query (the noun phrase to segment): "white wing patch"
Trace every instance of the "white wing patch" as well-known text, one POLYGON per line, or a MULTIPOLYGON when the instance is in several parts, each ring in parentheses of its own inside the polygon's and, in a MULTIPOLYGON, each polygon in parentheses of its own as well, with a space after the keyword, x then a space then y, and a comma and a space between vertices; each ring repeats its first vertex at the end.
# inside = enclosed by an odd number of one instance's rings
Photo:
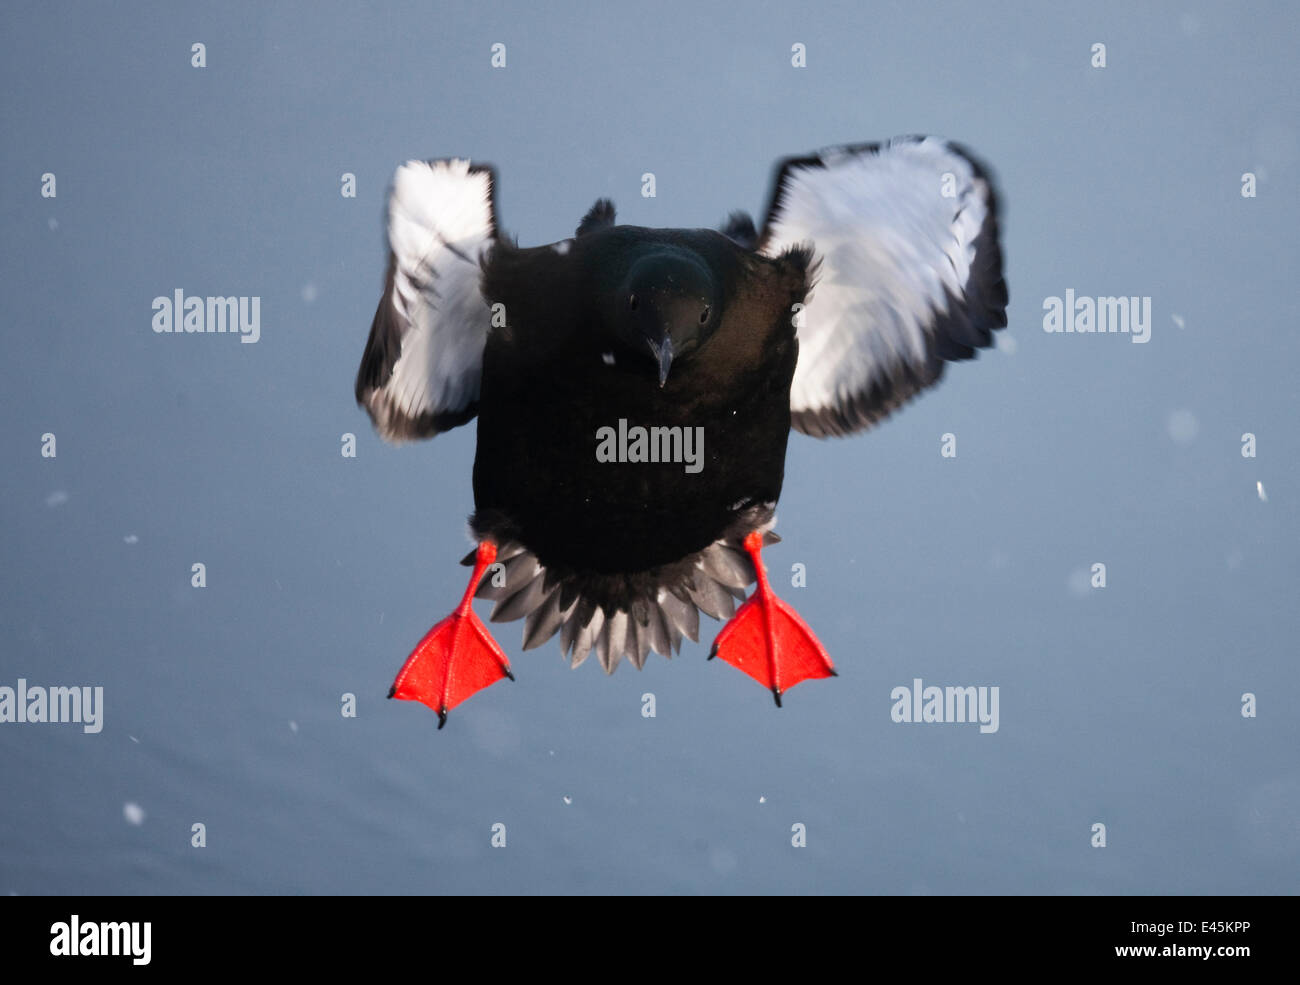
POLYGON ((812 244, 819 269, 798 325, 799 357, 790 395, 795 427, 815 435, 844 434, 867 426, 940 377, 943 359, 970 358, 975 348, 990 344, 990 330, 1005 324, 1006 295, 996 237, 995 205, 991 185, 970 158, 938 138, 901 138, 885 145, 827 150, 814 158, 789 161, 782 169, 760 249, 771 257, 798 243, 812 244))
POLYGON ((389 204, 390 283, 375 319, 357 385, 357 399, 367 407, 379 432, 389 440, 428 437, 473 417, 479 393, 483 350, 490 325, 490 311, 479 290, 480 260, 495 239, 492 171, 463 160, 406 163, 397 171, 389 204))

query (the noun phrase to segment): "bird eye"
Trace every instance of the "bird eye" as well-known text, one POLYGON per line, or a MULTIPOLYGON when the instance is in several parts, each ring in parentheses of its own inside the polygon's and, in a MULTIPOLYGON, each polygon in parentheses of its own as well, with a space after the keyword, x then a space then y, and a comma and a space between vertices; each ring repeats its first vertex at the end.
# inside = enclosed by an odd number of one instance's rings
POLYGON ((710 316, 710 312, 711 310, 709 306, 705 306, 700 316, 699 320, 702 325, 707 322, 710 316))
POLYGON ((629 306, 631 310, 635 311, 638 307, 638 296, 634 293, 629 296, 629 306))

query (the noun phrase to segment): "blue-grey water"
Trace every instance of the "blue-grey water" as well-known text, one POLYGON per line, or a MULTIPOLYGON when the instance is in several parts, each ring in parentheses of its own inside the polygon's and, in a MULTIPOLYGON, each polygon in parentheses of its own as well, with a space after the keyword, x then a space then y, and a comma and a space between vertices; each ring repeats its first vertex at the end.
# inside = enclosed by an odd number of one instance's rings
POLYGON ((0 571, 0 686, 102 686, 102 732, 71 724, 0 723, 0 893, 313 893, 448 892, 1291 893, 1300 888, 1300 723, 1296 271, 1300 268, 1298 11, 1293 5, 1131 4, 782 4, 668 3, 611 11, 582 4, 188 5, 5 4, 0 16, 0 212, 3 216, 3 561, 0 571), (914 132, 956 137, 993 165, 1003 194, 1010 325, 998 344, 877 429, 847 441, 792 437, 776 547, 765 553, 777 588, 821 635, 842 676, 797 687, 779 712, 761 687, 707 655, 708 641, 606 678, 593 660, 571 672, 553 644, 522 654, 519 623, 497 628, 518 674, 456 709, 441 733, 428 709, 383 698, 410 646, 461 597, 474 427, 416 445, 385 447, 352 399, 352 381, 385 271, 382 213, 392 170, 406 158, 467 155, 498 166, 501 224, 527 246, 564 237, 598 195, 637 225, 712 226, 734 208, 762 209, 774 159, 825 145, 914 132), (260 297, 260 340, 154 333, 152 300, 174 293, 260 297), (1066 293, 1151 297, 1151 338, 1044 333, 1043 302, 1066 293), (891 721, 892 689, 927 684, 999 687, 999 727, 891 721), (643 173, 656 175, 656 198, 641 197, 643 173))

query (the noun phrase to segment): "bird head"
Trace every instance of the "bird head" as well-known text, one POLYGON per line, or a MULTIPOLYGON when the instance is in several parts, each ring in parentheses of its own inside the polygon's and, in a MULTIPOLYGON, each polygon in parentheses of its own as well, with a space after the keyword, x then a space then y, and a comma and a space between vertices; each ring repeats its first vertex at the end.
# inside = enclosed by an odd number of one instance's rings
POLYGON ((673 361, 687 358, 713 334, 720 320, 720 291, 708 268, 702 260, 688 250, 662 247, 633 261, 611 307, 618 337, 634 359, 642 359, 655 374, 660 387, 665 386, 673 361))

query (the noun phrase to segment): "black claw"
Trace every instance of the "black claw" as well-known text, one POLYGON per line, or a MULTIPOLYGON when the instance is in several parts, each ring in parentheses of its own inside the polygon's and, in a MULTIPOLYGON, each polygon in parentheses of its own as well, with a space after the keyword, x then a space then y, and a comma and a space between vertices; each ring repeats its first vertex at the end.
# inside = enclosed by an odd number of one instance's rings
POLYGON ((516 680, 516 679, 511 670, 507 669, 504 672, 506 677, 513 682, 516 680))
POLYGON ((832 668, 829 672, 829 676, 835 677, 839 676, 838 672, 832 668))
POLYGON ((396 689, 396 684, 390 686, 390 688, 387 694, 387 698, 391 699, 394 697, 396 689))
POLYGON ((446 723, 447 719, 447 712, 445 708, 438 711, 439 723, 438 730, 442 729, 446 723))
POLYGON ((717 656, 718 652, 718 647, 715 641, 711 649, 709 654, 706 660, 713 660, 717 656))
POLYGON ((782 707, 781 694, 780 690, 773 688, 773 694, 776 706, 779 708, 782 707))

